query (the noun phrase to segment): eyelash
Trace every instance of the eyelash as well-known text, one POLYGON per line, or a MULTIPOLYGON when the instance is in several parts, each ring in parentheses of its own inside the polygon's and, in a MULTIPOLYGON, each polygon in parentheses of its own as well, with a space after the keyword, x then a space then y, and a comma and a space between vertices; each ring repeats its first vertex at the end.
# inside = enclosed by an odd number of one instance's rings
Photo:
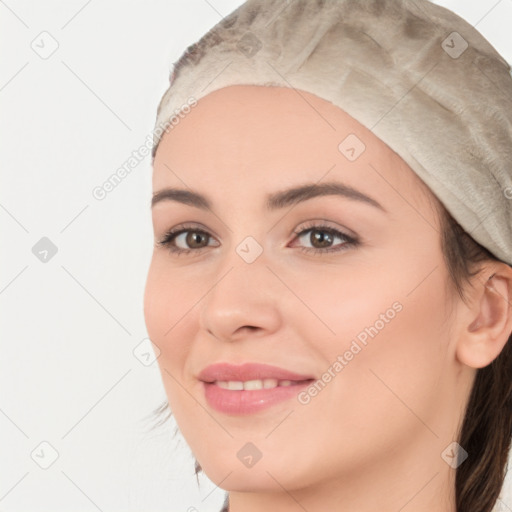
MULTIPOLYGON (((302 252, 319 255, 327 253, 338 252, 344 251, 348 248, 357 246, 360 243, 358 239, 350 236, 336 229, 323 225, 312 222, 303 227, 299 230, 293 231, 296 236, 294 240, 301 237, 308 232, 313 231, 319 231, 344 240, 343 245, 336 247, 330 247, 322 249, 306 247, 298 247, 302 252)), ((157 244, 167 248, 173 254, 178 256, 187 254, 193 252, 199 252, 208 247, 204 247, 197 249, 184 249, 176 247, 173 243, 176 237, 183 233, 189 232, 194 232, 211 238, 211 235, 206 231, 195 226, 181 225, 166 232, 164 236, 157 244)))

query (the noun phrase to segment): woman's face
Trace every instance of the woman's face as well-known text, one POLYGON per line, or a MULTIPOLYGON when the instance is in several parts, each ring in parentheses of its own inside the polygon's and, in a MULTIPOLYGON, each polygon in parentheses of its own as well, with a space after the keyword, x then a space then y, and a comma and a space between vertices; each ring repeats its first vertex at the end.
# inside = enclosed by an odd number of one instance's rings
POLYGON ((154 162, 153 193, 173 188, 204 196, 209 208, 161 195, 152 208, 155 246, 146 285, 144 310, 149 337, 162 351, 158 361, 171 410, 195 457, 212 480, 228 490, 295 489, 342 478, 355 484, 381 474, 383 466, 403 472, 409 463, 411 471, 425 475, 424 483, 438 471, 450 470, 440 454, 455 437, 464 395, 455 349, 447 271, 442 257, 437 216, 419 178, 391 149, 342 110, 312 94, 279 87, 233 86, 208 94, 162 139, 154 162), (226 391, 200 380, 199 374, 206 366, 219 362, 237 365, 252 362, 272 365, 312 378, 318 387, 294 384, 288 398, 262 406, 257 400, 245 408, 233 409, 243 393, 250 403, 250 393, 276 397, 276 391, 226 391), (219 399, 220 393, 236 403, 219 411, 205 396, 206 387, 219 399), (267 198, 303 186, 325 187, 329 182, 333 188, 287 195, 270 203, 267 198), (168 246, 157 244, 170 229, 189 230, 168 239, 168 246), (346 187, 350 194, 335 193, 334 185, 346 187))

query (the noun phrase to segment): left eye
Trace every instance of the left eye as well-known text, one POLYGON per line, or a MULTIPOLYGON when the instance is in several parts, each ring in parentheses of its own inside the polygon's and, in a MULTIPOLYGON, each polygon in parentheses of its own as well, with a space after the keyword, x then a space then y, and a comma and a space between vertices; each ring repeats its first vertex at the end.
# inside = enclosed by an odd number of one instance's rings
POLYGON ((163 239, 158 242, 158 245, 165 246, 173 253, 187 253, 193 251, 197 251, 207 246, 201 244, 206 240, 213 239, 210 234, 205 231, 195 228, 197 229, 187 228, 189 229, 182 228, 184 229, 177 229, 168 231, 163 239), (181 247, 177 244, 185 245, 185 247, 181 247))
POLYGON ((322 253, 340 251, 349 246, 355 246, 359 242, 354 238, 343 233, 335 229, 325 226, 312 226, 297 233, 297 239, 309 244, 311 245, 300 248, 305 252, 322 253), (342 243, 335 246, 332 245, 335 239, 339 239, 342 243))

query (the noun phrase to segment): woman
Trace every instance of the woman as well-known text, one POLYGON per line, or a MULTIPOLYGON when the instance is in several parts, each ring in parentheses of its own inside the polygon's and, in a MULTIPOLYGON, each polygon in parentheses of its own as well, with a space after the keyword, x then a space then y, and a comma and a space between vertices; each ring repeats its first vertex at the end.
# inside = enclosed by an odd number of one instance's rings
POLYGON ((171 412, 196 458, 196 468, 229 493, 229 512, 280 510, 491 512, 499 503, 512 432, 512 83, 509 65, 474 28, 449 11, 424 0, 306 1, 249 0, 219 23, 179 59, 158 109, 153 156, 153 220, 155 246, 146 284, 145 315, 149 336, 160 350, 159 364, 171 412))

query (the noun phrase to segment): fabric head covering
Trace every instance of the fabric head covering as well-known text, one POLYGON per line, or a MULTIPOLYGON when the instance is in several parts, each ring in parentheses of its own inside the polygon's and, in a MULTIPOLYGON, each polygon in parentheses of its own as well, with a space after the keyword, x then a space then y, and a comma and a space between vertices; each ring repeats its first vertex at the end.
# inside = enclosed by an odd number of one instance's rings
POLYGON ((451 11, 425 0, 248 0, 211 29, 197 42, 189 47, 174 65, 169 86, 158 106, 152 154, 154 158, 163 131, 171 129, 177 113, 189 107, 191 98, 197 100, 215 90, 232 85, 258 85, 288 87, 309 92, 341 108, 371 131, 400 156, 427 185, 467 233, 499 259, 512 266, 512 68, 476 29, 451 11))

